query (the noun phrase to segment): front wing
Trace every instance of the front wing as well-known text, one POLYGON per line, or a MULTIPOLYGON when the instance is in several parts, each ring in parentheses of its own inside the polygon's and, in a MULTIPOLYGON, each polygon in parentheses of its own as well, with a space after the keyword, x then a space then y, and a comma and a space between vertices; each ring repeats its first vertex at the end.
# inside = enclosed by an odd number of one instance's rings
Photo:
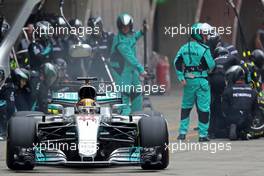
POLYGON ((135 165, 139 165, 143 163, 148 162, 152 164, 160 163, 159 159, 158 158, 158 154, 160 150, 160 147, 149 148, 135 147, 129 147, 125 148, 120 148, 113 151, 110 156, 106 161, 97 161, 91 160, 87 161, 84 157, 82 161, 67 161, 67 158, 63 152, 59 150, 55 150, 43 151, 36 150, 35 161, 37 165, 52 165, 73 166, 80 166, 84 167, 95 166, 112 166, 116 165, 121 166, 135 165))

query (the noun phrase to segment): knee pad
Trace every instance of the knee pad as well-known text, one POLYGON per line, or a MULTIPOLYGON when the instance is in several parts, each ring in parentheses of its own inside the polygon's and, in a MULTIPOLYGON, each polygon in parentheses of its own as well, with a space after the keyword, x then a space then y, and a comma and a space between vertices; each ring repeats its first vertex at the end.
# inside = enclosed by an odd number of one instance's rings
POLYGON ((198 111, 197 109, 198 113, 199 122, 206 124, 209 122, 209 112, 203 112, 199 110, 198 111))
POLYGON ((191 110, 191 108, 187 108, 189 109, 181 109, 181 120, 183 120, 189 117, 191 110))

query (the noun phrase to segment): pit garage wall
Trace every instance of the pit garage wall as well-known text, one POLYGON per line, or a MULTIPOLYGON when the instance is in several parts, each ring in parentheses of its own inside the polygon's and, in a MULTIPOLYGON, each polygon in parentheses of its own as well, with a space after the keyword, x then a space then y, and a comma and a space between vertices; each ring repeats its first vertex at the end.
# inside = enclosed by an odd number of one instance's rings
MULTIPOLYGON (((264 21, 264 7, 260 0, 242 0, 242 3, 240 13, 240 17, 243 30, 245 35, 247 45, 248 44, 248 49, 253 50, 255 47, 254 42, 257 30, 264 21)), ((238 30, 238 33, 236 41, 237 46, 239 49, 239 51, 241 47, 240 40, 240 34, 238 30)))
MULTIPOLYGON (((226 2, 226 0, 204 0, 201 12, 200 21, 207 22, 215 26, 224 26, 222 27, 232 26, 232 31, 233 35, 223 35, 222 37, 225 42, 233 43, 241 53, 242 48, 241 47, 241 36, 236 17, 234 12, 232 8, 226 2)), ((234 0, 238 10, 242 26, 242 30, 244 31, 247 46, 250 50, 254 49, 254 41, 256 32, 259 26, 264 20, 264 7, 259 0, 234 0)))

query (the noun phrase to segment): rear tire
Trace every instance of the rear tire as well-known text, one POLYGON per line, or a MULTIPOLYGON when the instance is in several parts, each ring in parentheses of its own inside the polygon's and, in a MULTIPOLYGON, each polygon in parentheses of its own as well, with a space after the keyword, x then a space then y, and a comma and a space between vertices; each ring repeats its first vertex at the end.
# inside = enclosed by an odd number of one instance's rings
POLYGON ((169 138, 167 126, 167 123, 163 116, 160 113, 152 111, 149 111, 145 112, 141 112, 136 114, 144 113, 145 115, 140 119, 138 124, 139 132, 139 142, 140 146, 144 148, 144 147, 149 148, 159 146, 161 147, 161 153, 162 159, 161 157, 160 163, 156 164, 146 163, 142 163, 141 165, 142 169, 149 170, 159 170, 167 168, 169 164, 169 151, 166 146, 169 144, 169 138))
POLYGON ((264 136, 264 121, 262 117, 258 117, 254 118, 251 124, 249 132, 251 135, 253 139, 259 138, 264 136))
POLYGON ((20 114, 17 114, 20 116, 15 116, 10 119, 8 123, 7 145, 6 160, 7 167, 12 170, 31 170, 34 168, 35 164, 35 154, 33 150, 33 143, 35 142, 36 132, 36 121, 33 117, 31 118, 21 118, 20 114), (19 154, 20 148, 30 149, 27 153, 28 155, 21 161, 20 159, 18 164, 17 159, 14 157, 19 154))

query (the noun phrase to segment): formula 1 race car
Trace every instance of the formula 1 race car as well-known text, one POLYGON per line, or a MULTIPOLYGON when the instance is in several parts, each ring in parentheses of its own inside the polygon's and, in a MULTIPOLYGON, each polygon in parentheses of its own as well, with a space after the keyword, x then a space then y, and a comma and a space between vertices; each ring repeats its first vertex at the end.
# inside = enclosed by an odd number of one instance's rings
MULTIPOLYGON (((6 155, 6 163, 8 167, 13 170, 28 170, 32 169, 37 165, 54 165, 77 166, 106 165, 139 165, 144 169, 165 169, 169 163, 169 151, 167 150, 168 140, 168 131, 166 121, 162 114, 154 111, 140 112, 127 116, 119 115, 118 110, 123 106, 120 103, 120 97, 117 93, 109 92, 104 94, 98 93, 95 87, 89 84, 95 78, 82 78, 85 83, 83 86, 78 85, 78 91, 68 92, 54 92, 52 96, 52 101, 49 107, 49 113, 45 114, 41 112, 31 111, 26 111, 16 112, 8 123, 6 155)), ((0 44, 0 88, 10 74, 9 55, 30 15, 38 5, 42 6, 41 0, 26 0, 23 4, 10 30, 0 44)), ((79 43, 71 46, 69 49, 70 56, 82 58, 90 56, 91 51, 91 47, 86 44, 79 43)), ((64 4, 62 0, 60 4, 64 4)))
POLYGON ((95 78, 82 78, 86 83, 80 89, 78 93, 78 99, 75 106, 70 106, 70 99, 72 102, 77 95, 66 93, 62 93, 55 95, 56 102, 60 98, 68 101, 68 107, 57 104, 50 104, 49 109, 50 113, 53 111, 57 113, 46 115, 40 112, 30 112, 28 111, 18 112, 10 120, 8 125, 7 152, 6 162, 8 167, 13 170, 25 170, 32 169, 37 165, 55 165, 78 166, 103 165, 139 165, 144 169, 165 169, 169 163, 169 152, 167 148, 168 142, 168 132, 166 120, 160 113, 152 111, 135 113, 128 116, 123 116, 113 112, 118 105, 120 97, 112 95, 110 96, 98 94, 95 88, 88 83, 95 78))

